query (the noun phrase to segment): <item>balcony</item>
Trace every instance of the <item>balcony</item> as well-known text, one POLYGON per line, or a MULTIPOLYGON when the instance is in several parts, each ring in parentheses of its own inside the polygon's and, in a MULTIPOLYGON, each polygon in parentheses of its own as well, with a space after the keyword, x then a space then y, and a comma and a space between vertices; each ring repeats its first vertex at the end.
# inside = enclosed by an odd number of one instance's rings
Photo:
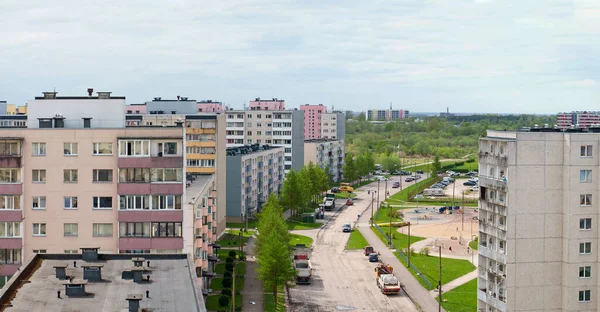
POLYGON ((22 183, 0 183, 0 194, 5 195, 19 195, 23 194, 23 188, 22 183))
POLYGON ((136 195, 159 194, 179 195, 183 194, 183 183, 118 183, 118 193, 124 195, 136 195))
POLYGON ((118 158, 118 167, 121 168, 183 168, 184 158, 180 156, 173 157, 122 157, 118 158))
POLYGON ((127 237, 120 237, 119 240, 119 249, 124 250, 154 249, 183 249, 183 238, 180 237, 176 238, 149 238, 127 237))
POLYGON ((21 168, 22 164, 21 157, 21 155, 0 155, 0 168, 21 168))
POLYGON ((506 191, 507 189, 507 182, 506 182, 502 179, 492 178, 494 177, 483 176, 479 176, 480 181, 479 183, 481 187, 486 187, 498 190, 506 191))
POLYGON ((507 263, 507 255, 499 250, 496 250, 492 248, 486 247, 486 245, 479 244, 478 251, 479 255, 483 256, 489 259, 505 264, 507 263))
POLYGON ((125 210, 119 210, 118 215, 118 221, 121 222, 183 222, 183 213, 181 209, 177 210, 141 210, 137 211, 125 210))
POLYGON ((477 293, 477 299, 485 302, 493 307, 502 311, 506 311, 506 299, 504 296, 500 296, 494 291, 490 289, 484 288, 478 288, 477 293))
POLYGON ((13 210, 4 209, 0 210, 0 222, 21 222, 23 221, 23 217, 22 210, 13 210))

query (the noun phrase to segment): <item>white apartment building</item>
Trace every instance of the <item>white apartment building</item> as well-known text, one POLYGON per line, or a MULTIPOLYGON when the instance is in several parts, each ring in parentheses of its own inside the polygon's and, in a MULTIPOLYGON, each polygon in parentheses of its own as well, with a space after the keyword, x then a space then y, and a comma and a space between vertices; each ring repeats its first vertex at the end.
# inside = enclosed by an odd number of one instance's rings
POLYGON ((328 174, 332 177, 335 182, 338 182, 342 180, 342 172, 345 154, 345 144, 344 140, 326 139, 319 139, 315 140, 305 140, 304 157, 305 165, 307 165, 311 162, 325 170, 329 170, 328 174))
POLYGON ((285 171, 301 169, 304 164, 304 116, 303 111, 297 110, 230 110, 226 112, 226 147, 236 147, 255 144, 264 145, 270 145, 284 148, 285 171))
POLYGON ((490 312, 503 311, 598 311, 600 307, 598 294, 600 290, 598 212, 600 193, 600 159, 599 154, 600 128, 592 128, 587 131, 580 129, 570 129, 565 132, 548 128, 535 128, 527 132, 488 131, 487 137, 480 139, 479 163, 480 181, 478 298, 478 311, 490 312))
POLYGON ((338 139, 345 140, 345 113, 339 112, 329 112, 321 114, 321 128, 320 126, 321 136, 319 136, 323 139, 338 139))

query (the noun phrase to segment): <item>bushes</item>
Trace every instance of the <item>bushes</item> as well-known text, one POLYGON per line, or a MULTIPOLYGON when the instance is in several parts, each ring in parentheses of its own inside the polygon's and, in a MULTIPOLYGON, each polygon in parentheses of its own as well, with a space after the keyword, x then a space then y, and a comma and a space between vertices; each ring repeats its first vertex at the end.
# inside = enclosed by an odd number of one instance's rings
POLYGON ((430 252, 430 249, 428 247, 424 247, 419 253, 421 255, 425 256, 429 256, 430 252))
POLYGON ((226 259, 226 263, 233 263, 235 259, 233 257, 229 257, 226 259))
POLYGON ((224 275, 224 278, 232 278, 232 272, 228 271, 225 271, 223 275, 224 275))
POLYGON ((219 297, 219 305, 223 307, 229 306, 230 298, 227 296, 223 295, 219 297))
POLYGON ((225 278, 222 280, 222 284, 223 288, 231 288, 232 284, 232 278, 225 278))
POLYGON ((233 272, 234 264, 232 263, 226 263, 225 266, 225 270, 229 272, 233 272))
POLYGON ((221 292, 222 295, 227 296, 231 296, 232 294, 232 293, 231 289, 228 288, 224 288, 221 292))
POLYGON ((230 256, 228 257, 235 259, 236 255, 237 255, 236 252, 237 251, 231 250, 228 255, 230 256))
POLYGON ((387 214, 389 218, 394 219, 399 219, 404 217, 401 211, 399 210, 389 210, 387 214))

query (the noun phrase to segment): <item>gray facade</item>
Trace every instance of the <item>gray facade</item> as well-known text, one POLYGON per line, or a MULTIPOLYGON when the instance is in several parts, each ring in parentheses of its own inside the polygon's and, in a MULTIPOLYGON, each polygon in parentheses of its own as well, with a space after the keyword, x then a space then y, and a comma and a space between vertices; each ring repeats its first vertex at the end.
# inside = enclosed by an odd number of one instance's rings
POLYGON ((304 165, 304 112, 299 110, 295 110, 292 114, 292 163, 291 170, 297 171, 301 169, 304 165))
POLYGON ((226 217, 241 217, 241 198, 242 194, 241 189, 242 180, 241 176, 242 172, 242 155, 237 155, 233 156, 226 156, 226 178, 227 182, 226 187, 226 217))
POLYGON ((0 115, 4 115, 7 114, 7 102, 5 101, 0 101, 0 115))
POLYGON ((146 106, 146 112, 149 114, 154 114, 162 112, 162 114, 197 114, 197 104, 195 100, 189 100, 184 97, 179 100, 164 100, 161 98, 154 98, 154 100, 145 102, 146 106))
POLYGON ((345 134, 346 126, 345 128, 346 120, 346 114, 341 112, 336 112, 337 118, 337 130, 336 128, 337 134, 337 139, 341 140, 345 140, 345 134))

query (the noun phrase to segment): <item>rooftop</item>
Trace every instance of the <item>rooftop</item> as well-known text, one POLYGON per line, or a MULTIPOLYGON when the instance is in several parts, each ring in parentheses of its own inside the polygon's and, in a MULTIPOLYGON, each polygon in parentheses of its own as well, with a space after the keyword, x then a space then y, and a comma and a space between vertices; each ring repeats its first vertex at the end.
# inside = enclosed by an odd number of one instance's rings
POLYGON ((283 147, 281 147, 266 145, 252 144, 254 145, 247 145, 236 147, 231 147, 226 149, 227 156, 231 156, 244 155, 260 152, 279 148, 283 150, 283 147))
POLYGON ((311 139, 303 141, 306 143, 324 143, 329 142, 342 141, 342 139, 311 139))
POLYGON ((202 175, 195 175, 187 178, 189 184, 186 189, 186 202, 190 203, 196 200, 199 195, 206 187, 213 178, 213 174, 204 174, 202 175), (194 180, 190 182, 190 179, 194 180))
POLYGON ((145 311, 205 311, 204 302, 194 271, 194 264, 185 254, 98 254, 99 260, 92 262, 82 261, 82 254, 37 254, 16 273, 0 292, 0 311, 43 311, 47 312, 60 311, 128 311, 128 297, 135 294, 142 295, 140 306, 145 311), (66 296, 64 283, 70 280, 57 279, 54 266, 66 266, 66 275, 74 278, 72 283, 79 283, 83 277, 83 268, 84 264, 99 264, 103 266, 101 270, 102 280, 97 282, 88 279, 85 288, 86 296, 66 296), (123 271, 129 271, 134 267, 132 259, 136 257, 144 257, 143 277, 150 276, 150 282, 135 282, 131 279, 122 279, 123 271), (61 298, 57 298, 57 291, 61 291, 61 298), (73 261, 77 261, 77 268, 73 267, 73 261), (149 268, 145 261, 150 261, 149 268), (145 297, 148 290, 150 297, 145 297))

